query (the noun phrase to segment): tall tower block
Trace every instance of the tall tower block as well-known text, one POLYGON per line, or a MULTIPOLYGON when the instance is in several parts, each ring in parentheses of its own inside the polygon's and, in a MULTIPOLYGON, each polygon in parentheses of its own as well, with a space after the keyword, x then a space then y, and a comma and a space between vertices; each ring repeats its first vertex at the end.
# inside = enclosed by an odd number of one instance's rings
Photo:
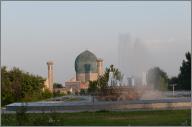
POLYGON ((48 67, 48 86, 50 91, 53 92, 53 62, 52 61, 48 61, 47 63, 48 67))
POLYGON ((103 61, 100 57, 98 60, 97 58, 97 67, 98 71, 97 69, 98 75, 99 76, 103 75, 103 70, 104 72, 103 67, 103 61))

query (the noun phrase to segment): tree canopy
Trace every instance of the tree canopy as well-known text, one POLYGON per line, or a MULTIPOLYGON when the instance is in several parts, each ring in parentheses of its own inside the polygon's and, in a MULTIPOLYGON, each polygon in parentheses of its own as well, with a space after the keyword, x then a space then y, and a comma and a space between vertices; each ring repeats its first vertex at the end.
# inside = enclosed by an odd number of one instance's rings
POLYGON ((192 53, 188 52, 184 55, 186 56, 186 60, 183 60, 182 65, 180 67, 180 72, 178 76, 177 88, 180 89, 187 90, 191 90, 191 54, 192 53))
POLYGON ((58 83, 54 83, 53 86, 53 88, 63 88, 62 84, 58 83))
POLYGON ((36 75, 33 75, 23 71, 18 68, 14 67, 13 69, 9 70, 8 71, 6 66, 2 66, 4 67, 1 67, 1 105, 5 105, 11 103, 21 101, 30 101, 39 100, 45 97, 44 94, 51 94, 47 91, 43 92, 42 90, 44 86, 44 83, 45 79, 40 76, 36 75))
POLYGON ((148 71, 147 76, 147 84, 152 86, 154 89, 161 90, 166 90, 168 87, 168 77, 166 73, 167 72, 165 72, 158 67, 153 67, 155 68, 152 68, 148 71))
POLYGON ((123 75, 121 73, 116 67, 115 69, 113 65, 111 65, 110 64, 110 68, 107 68, 106 68, 104 73, 101 77, 100 75, 96 81, 89 81, 89 85, 88 92, 91 93, 95 93, 99 92, 101 93, 105 93, 105 87, 106 89, 108 85, 109 75, 110 69, 111 67, 111 71, 113 72, 114 76, 117 80, 122 80, 123 75))

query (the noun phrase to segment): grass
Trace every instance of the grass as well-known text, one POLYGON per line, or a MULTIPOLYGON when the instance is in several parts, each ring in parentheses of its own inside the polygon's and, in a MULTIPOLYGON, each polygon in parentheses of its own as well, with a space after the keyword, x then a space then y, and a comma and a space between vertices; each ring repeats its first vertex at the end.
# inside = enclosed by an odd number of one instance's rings
POLYGON ((27 125, 31 126, 36 125, 47 126, 51 125, 60 126, 109 126, 129 126, 127 125, 135 126, 165 126, 163 125, 170 126, 171 126, 191 125, 191 110, 168 110, 138 111, 129 111, 123 112, 107 111, 102 110, 102 111, 93 112, 89 112, 67 113, 27 113, 24 117, 20 118, 23 120, 19 121, 18 117, 20 117, 16 114, 2 114, 1 119, 2 125, 5 126, 23 125, 27 126, 27 125))

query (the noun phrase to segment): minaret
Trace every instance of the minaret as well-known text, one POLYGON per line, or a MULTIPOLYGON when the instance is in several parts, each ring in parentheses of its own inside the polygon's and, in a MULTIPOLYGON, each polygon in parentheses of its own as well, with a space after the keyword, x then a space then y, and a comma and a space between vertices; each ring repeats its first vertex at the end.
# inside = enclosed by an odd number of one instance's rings
POLYGON ((104 75, 103 74, 103 60, 99 58, 98 60, 97 58, 97 68, 98 76, 104 75))
POLYGON ((52 61, 48 61, 47 63, 48 67, 48 86, 50 91, 53 92, 53 62, 52 61))

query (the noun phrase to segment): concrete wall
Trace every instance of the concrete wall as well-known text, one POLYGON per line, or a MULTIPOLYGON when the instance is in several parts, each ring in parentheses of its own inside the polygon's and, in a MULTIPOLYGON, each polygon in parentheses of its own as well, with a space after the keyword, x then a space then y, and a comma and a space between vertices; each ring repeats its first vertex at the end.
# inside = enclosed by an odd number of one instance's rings
MULTIPOLYGON (((125 110, 146 109, 152 110, 166 109, 182 109, 180 108, 187 109, 191 109, 191 102, 179 102, 175 103, 157 103, 139 104, 103 104, 96 105, 98 104, 77 105, 69 105, 59 104, 61 105, 55 104, 57 105, 49 103, 49 105, 48 107, 46 103, 45 106, 40 105, 42 106, 35 105, 32 103, 28 103, 27 108, 28 111, 52 111, 54 108, 54 111, 65 111, 69 110, 74 111, 89 111, 106 110, 125 110)), ((17 105, 7 105, 6 108, 7 111, 16 111, 18 107, 19 108, 20 108, 22 104, 21 103, 17 103, 17 105)), ((55 103, 57 103, 56 101, 55 103)))
POLYGON ((70 91, 72 88, 72 93, 79 92, 80 92, 80 82, 65 82, 65 86, 67 91, 70 91))

